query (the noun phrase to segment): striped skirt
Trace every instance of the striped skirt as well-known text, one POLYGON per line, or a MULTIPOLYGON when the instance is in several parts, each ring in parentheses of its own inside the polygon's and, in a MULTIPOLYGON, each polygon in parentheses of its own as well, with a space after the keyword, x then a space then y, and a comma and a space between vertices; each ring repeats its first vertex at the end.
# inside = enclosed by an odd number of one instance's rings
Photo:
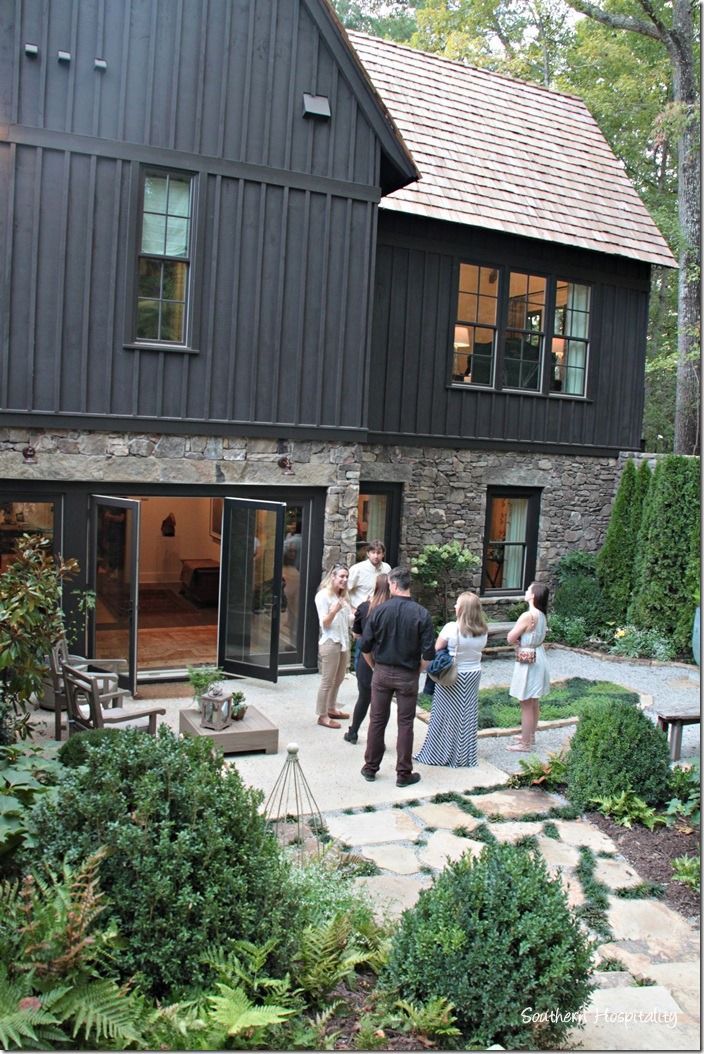
POLYGON ((420 751, 415 756, 415 760, 421 764, 455 767, 473 767, 477 764, 478 693, 481 670, 459 674, 456 683, 450 688, 437 683, 433 696, 431 715, 426 738, 420 751))

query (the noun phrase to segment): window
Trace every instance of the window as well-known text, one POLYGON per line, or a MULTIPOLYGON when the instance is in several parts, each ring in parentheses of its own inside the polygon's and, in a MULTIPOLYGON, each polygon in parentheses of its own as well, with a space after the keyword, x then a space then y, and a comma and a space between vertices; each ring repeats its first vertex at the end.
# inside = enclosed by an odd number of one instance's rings
POLYGON ((553 278, 516 271, 506 271, 496 266, 461 263, 459 269, 457 311, 454 329, 451 383, 455 386, 478 386, 581 397, 585 396, 588 354, 591 299, 591 287, 561 278, 553 278), (549 372, 545 360, 546 344, 550 354, 549 372))
POLYGON ((0 501, 0 572, 4 571, 14 561, 16 544, 23 534, 46 536, 52 543, 51 552, 54 552, 54 531, 55 505, 53 501, 4 500, 0 501))
POLYGON ((533 578, 535 571, 540 494, 540 490, 524 490, 516 488, 489 488, 487 495, 487 507, 481 592, 523 592, 533 578))
POLYGON ((138 264, 136 338, 140 341, 185 345, 187 338, 189 279, 192 229, 192 177, 179 173, 145 172, 143 184, 143 196, 138 264))
POLYGON ((551 358, 550 391, 579 396, 585 396, 591 291, 588 286, 558 279, 556 287, 556 303, 554 319, 554 334, 551 345, 551 358))
POLYGON ((395 484, 371 483, 361 482, 358 501, 357 524, 356 559, 361 560, 365 558, 367 543, 376 539, 382 540, 386 548, 385 560, 394 567, 397 557, 400 516, 401 487, 395 484))
POLYGON ((503 387, 536 391, 541 390, 541 371, 546 299, 546 278, 513 272, 509 277, 509 293, 506 330, 504 340, 503 387))
POLYGON ((452 381, 458 383, 489 386, 493 384, 499 285, 497 269, 461 263, 460 269, 458 311, 455 329, 452 381))

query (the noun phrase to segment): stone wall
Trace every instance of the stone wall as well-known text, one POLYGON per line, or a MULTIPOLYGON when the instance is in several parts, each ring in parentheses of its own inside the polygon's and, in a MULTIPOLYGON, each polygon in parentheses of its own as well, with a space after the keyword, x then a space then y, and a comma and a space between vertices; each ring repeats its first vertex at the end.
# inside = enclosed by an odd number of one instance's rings
MULTIPOLYGON (((252 485, 271 487, 273 499, 282 487, 318 487, 327 489, 323 566, 341 558, 352 561, 355 550, 359 481, 403 483, 401 559, 406 560, 426 544, 457 540, 479 555, 483 545, 487 485, 542 487, 536 574, 547 582, 557 561, 567 550, 578 548, 596 552, 603 540, 624 458, 594 458, 568 454, 550 455, 480 450, 311 442, 280 443, 273 439, 24 429, 0 429, 0 477, 6 480, 65 481, 91 481, 104 487, 111 483, 149 484, 252 485), (27 461, 22 453, 28 446, 34 449, 35 461, 27 461), (278 464, 283 457, 290 458, 291 470, 278 464)), ((479 586, 478 572, 472 585, 479 586)))

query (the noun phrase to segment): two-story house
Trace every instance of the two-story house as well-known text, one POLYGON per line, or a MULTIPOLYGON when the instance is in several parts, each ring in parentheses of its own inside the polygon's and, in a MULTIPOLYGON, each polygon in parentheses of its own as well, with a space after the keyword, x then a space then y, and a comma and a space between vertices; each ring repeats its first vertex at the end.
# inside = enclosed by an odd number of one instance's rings
POLYGON ((316 668, 317 628, 313 599, 323 568, 338 557, 353 562, 365 540, 381 536, 394 563, 431 541, 460 540, 483 557, 474 585, 485 598, 519 596, 532 576, 545 577, 567 548, 596 548, 603 537, 622 453, 639 448, 650 267, 674 264, 668 248, 580 100, 361 35, 346 36, 327 0, 51 0, 19 0, 0 7, 0 562, 8 562, 12 543, 27 528, 52 535, 56 551, 77 557, 98 602, 84 642, 96 654, 130 654, 132 678, 170 676, 188 663, 219 660, 227 669, 273 678, 280 672, 316 668))

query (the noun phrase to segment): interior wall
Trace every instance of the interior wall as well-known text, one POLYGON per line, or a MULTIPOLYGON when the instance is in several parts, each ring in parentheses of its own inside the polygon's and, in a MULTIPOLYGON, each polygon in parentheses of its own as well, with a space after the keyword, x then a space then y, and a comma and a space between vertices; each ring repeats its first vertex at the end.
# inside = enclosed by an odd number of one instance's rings
POLYGON ((140 563, 139 583, 150 584, 178 583, 180 579, 182 559, 210 559, 220 561, 220 544, 210 536, 210 498, 149 497, 141 498, 140 563), (173 536, 162 534, 162 525, 171 513, 175 518, 175 532, 173 536))

